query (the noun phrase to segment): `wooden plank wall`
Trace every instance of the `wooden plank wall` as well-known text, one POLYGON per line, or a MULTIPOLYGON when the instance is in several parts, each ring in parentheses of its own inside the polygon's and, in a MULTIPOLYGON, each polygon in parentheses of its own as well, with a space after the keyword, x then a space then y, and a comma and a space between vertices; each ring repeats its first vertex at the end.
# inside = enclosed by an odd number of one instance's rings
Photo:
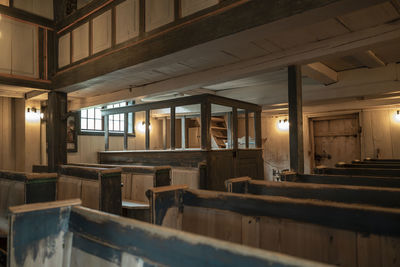
POLYGON ((13 107, 12 99, 8 98, 0 97, 0 145, 1 149, 0 154, 0 169, 4 169, 13 170, 15 169, 15 152, 13 144, 14 143, 13 138, 13 122, 12 117, 13 111, 13 107))
MULTIPOLYGON (((394 121, 394 115, 399 108, 381 108, 379 109, 365 109, 360 112, 360 125, 362 130, 361 137, 361 158, 400 158, 400 139, 397 137, 400 136, 400 122, 394 121)), ((273 169, 281 170, 289 168, 289 158, 288 131, 281 131, 277 129, 278 120, 287 118, 287 116, 264 115, 262 118, 262 138, 265 176, 265 180, 271 180, 273 169)), ((305 114, 303 118, 304 128, 304 151, 305 173, 311 173, 310 164, 312 153, 310 141, 310 136, 308 120, 309 114, 305 114)), ((313 113, 312 117, 319 116, 319 113, 313 113)), ((350 111, 344 111, 343 114, 348 114, 350 111)))

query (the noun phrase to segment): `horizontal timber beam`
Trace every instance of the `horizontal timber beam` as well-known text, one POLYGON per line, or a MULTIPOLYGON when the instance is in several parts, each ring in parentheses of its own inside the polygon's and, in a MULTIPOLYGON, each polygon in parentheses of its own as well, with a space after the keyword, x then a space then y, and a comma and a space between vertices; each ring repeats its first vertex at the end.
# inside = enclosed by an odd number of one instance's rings
POLYGON ((51 20, 19 9, 5 6, 4 5, 0 5, 0 16, 3 15, 10 17, 17 20, 21 20, 41 27, 50 29, 54 29, 54 22, 51 20))
POLYGON ((325 65, 319 62, 315 62, 317 63, 313 63, 302 66, 302 73, 312 79, 326 85, 334 83, 338 81, 338 76, 337 72, 325 65))

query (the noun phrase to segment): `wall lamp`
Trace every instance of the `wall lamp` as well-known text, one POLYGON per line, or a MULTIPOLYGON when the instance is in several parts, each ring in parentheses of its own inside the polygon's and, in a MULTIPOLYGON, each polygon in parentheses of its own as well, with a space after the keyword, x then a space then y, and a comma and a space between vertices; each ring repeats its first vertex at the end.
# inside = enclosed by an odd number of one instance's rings
MULTIPOLYGON (((143 133, 144 133, 146 128, 146 125, 145 121, 141 121, 143 122, 139 123, 138 128, 139 131, 143 133)), ((149 130, 151 130, 151 123, 149 123, 149 130)))
POLYGON ((277 126, 279 130, 284 131, 288 131, 289 129, 289 123, 288 119, 280 119, 278 122, 277 126))
POLYGON ((394 120, 397 122, 400 122, 400 110, 397 110, 397 111, 394 116, 394 120))
POLYGON ((26 120, 33 122, 34 121, 38 121, 44 117, 44 114, 40 112, 40 110, 33 107, 28 107, 26 113, 26 120))

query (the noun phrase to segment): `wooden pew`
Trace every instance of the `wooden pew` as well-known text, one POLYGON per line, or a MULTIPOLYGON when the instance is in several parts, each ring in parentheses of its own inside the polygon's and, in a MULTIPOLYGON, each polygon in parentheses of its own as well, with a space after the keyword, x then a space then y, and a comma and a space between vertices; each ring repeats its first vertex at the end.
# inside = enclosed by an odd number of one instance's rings
POLYGON ((56 195, 57 173, 47 173, 43 174, 35 173, 28 173, 0 170, 0 266, 5 266, 7 246, 7 235, 9 230, 8 225, 8 210, 10 206, 19 205, 30 203, 53 201, 56 199, 56 195))
POLYGON ((248 177, 243 177, 239 178, 234 178, 226 181, 226 187, 228 192, 235 193, 260 195, 279 196, 304 199, 314 199, 326 201, 349 203, 354 203, 385 207, 394 208, 400 208, 400 188, 389 188, 361 186, 331 185, 315 184, 311 184, 291 182, 274 182, 254 180, 248 177))
POLYGON ((281 181, 294 182, 302 183, 325 184, 349 185, 362 186, 384 187, 393 188, 400 188, 400 179, 395 177, 383 177, 350 175, 346 175, 346 172, 339 172, 341 173, 336 175, 326 174, 299 174, 295 172, 287 171, 280 174, 281 181))
POLYGON ((382 164, 390 163, 388 164, 393 163, 400 164, 400 159, 379 159, 371 158, 367 158, 360 162, 364 162, 368 163, 366 162, 375 163, 384 163, 382 164))
POLYGON ((319 166, 314 169, 314 173, 317 174, 337 175, 358 176, 366 176, 387 177, 391 177, 400 178, 400 169, 396 169, 374 168, 348 168, 344 167, 336 168, 330 168, 323 166, 319 166))
POLYGON ((171 229, 167 229, 154 225, 97 211, 79 206, 80 201, 72 200, 33 205, 26 205, 11 208, 10 254, 9 261, 9 267, 20 266, 28 267, 39 266, 49 267, 54 266, 108 266, 112 267, 145 266, 276 266, 304 266, 317 267, 326 265, 284 255, 221 241, 171 229), (27 229, 34 229, 37 231, 31 231, 27 229))
POLYGON ((57 200, 65 200, 78 198, 82 199, 82 205, 91 208, 111 213, 120 215, 122 210, 121 187, 121 169, 117 168, 104 168, 88 167, 65 165, 60 165, 58 169, 59 179, 58 178, 57 200))
POLYGON ((378 169, 382 168, 389 169, 395 169, 400 170, 400 164, 393 163, 387 164, 389 163, 363 163, 359 162, 353 163, 345 163, 342 162, 335 164, 335 167, 342 168, 364 168, 371 169, 369 168, 378 169))
POLYGON ((395 266, 400 250, 400 209, 386 208, 363 205, 304 199, 294 199, 272 196, 258 196, 188 189, 184 187, 171 186, 151 189, 149 196, 151 201, 152 217, 152 222, 156 224, 237 243, 248 245, 325 263, 343 266, 364 266, 368 263, 372 266, 395 266))

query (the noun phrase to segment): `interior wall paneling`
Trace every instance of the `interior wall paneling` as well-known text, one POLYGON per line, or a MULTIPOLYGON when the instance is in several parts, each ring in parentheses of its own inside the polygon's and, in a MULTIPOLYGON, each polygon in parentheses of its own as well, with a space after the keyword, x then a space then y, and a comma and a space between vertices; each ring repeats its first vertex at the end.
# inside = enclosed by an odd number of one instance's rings
POLYGON ((101 51, 111 47, 112 39, 112 12, 113 11, 109 10, 93 19, 92 24, 93 22, 93 34, 92 38, 93 42, 93 54, 95 54, 101 51))
POLYGON ((71 33, 66 33, 65 35, 61 36, 58 40, 58 68, 60 68, 70 64, 71 63, 71 59, 70 55, 71 51, 71 42, 70 37, 71 39, 71 33))
POLYGON ((160 27, 173 21, 174 19, 174 0, 166 0, 162 1, 154 0, 145 0, 145 14, 146 12, 145 19, 145 24, 146 33, 160 27))
POLYGON ((0 58, 0 72, 7 74, 11 74, 11 24, 11 20, 10 20, 6 18, 2 18, 0 21, 1 34, 0 43, 0 51, 4 51, 3 52, 0 58))
POLYGON ((75 62, 89 56, 89 22, 87 22, 72 31, 72 62, 75 62))
POLYGON ((30 13, 38 15, 44 17, 48 19, 53 20, 54 15, 53 8, 53 0, 12 0, 13 2, 13 7, 26 11, 30 13))
POLYGON ((192 14, 204 9, 212 6, 218 4, 219 1, 217 0, 181 0, 181 11, 182 17, 184 17, 192 14))
POLYGON ((116 6, 115 10, 116 22, 116 43, 118 44, 138 36, 139 34, 139 0, 128 0, 116 6))

